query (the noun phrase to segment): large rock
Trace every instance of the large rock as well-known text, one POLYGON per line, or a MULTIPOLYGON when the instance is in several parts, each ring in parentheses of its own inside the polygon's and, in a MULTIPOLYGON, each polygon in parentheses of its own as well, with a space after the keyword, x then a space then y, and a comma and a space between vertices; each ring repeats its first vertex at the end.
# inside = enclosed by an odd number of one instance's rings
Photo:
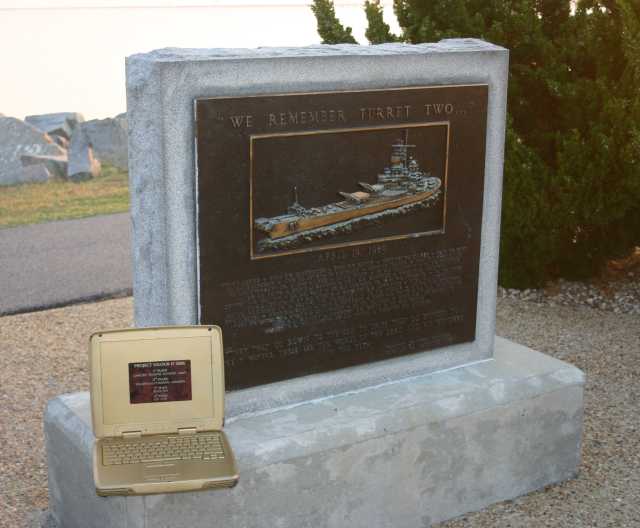
POLYGON ((62 179, 67 179, 67 174, 68 158, 66 152, 65 154, 52 156, 40 155, 25 155, 21 156, 21 160, 23 167, 27 167, 37 165, 44 165, 52 176, 62 179))
POLYGON ((124 170, 128 170, 128 145, 127 122, 126 114, 123 113, 113 118, 86 121, 78 126, 78 130, 82 130, 86 133, 93 148, 95 156, 102 162, 110 164, 124 170))
POLYGON ((68 112, 56 113, 27 116, 25 119, 26 122, 34 126, 43 132, 52 135, 58 135, 70 139, 73 131, 77 124, 84 121, 84 117, 80 113, 68 112))
POLYGON ((52 176, 51 173, 45 164, 36 164, 34 165, 28 165, 23 167, 22 172, 22 183, 39 183, 46 182, 53 177, 52 176))
POLYGON ((16 118, 0 116, 0 185, 8 185, 24 182, 23 164, 20 157, 24 155, 64 156, 66 151, 52 141, 51 137, 32 126, 16 118))
POLYGON ((67 171, 68 178, 76 182, 90 179, 99 176, 101 168, 100 162, 94 156, 94 152, 90 141, 87 134, 83 128, 77 128, 72 137, 69 149, 69 161, 67 171))

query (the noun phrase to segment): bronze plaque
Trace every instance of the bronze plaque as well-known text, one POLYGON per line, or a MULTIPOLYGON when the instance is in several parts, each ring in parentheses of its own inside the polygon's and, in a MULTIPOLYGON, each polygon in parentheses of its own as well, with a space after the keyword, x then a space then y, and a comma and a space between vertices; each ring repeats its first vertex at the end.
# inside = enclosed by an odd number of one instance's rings
POLYGON ((470 85, 196 99, 200 322, 223 327, 227 389, 237 389, 474 340, 483 195, 487 96, 487 85, 470 85))

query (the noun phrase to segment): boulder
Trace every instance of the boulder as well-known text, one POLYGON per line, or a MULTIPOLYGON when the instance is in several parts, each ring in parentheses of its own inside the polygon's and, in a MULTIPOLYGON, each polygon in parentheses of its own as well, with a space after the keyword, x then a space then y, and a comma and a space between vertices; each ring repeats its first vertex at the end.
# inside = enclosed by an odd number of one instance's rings
POLYGON ((77 182, 87 180, 99 176, 101 168, 100 162, 95 157, 92 145, 87 134, 82 128, 78 128, 74 133, 71 140, 69 151, 69 161, 67 169, 67 175, 70 180, 77 182))
POLYGON ((21 161, 21 156, 26 155, 63 156, 67 153, 47 135, 36 128, 18 119, 10 117, 0 117, 0 185, 9 185, 23 182, 23 165, 21 161))
POLYGON ((21 160, 23 167, 27 167, 35 165, 44 165, 52 176, 63 179, 67 179, 68 158, 66 154, 56 156, 38 155, 22 155, 21 160))
POLYGON ((38 164, 34 165, 30 165, 22 167, 22 182, 25 183, 43 182, 47 182, 52 176, 49 170, 45 164, 38 164))
POLYGON ((50 135, 58 135, 70 139, 73 131, 77 124, 84 121, 82 114, 70 112, 63 112, 61 113, 56 113, 26 116, 25 121, 42 131, 50 135))
POLYGON ((128 170, 128 146, 127 123, 126 114, 124 113, 113 118, 109 118, 100 120, 91 120, 80 124, 77 129, 85 131, 94 150, 94 153, 97 159, 104 163, 108 163, 124 170, 128 170))

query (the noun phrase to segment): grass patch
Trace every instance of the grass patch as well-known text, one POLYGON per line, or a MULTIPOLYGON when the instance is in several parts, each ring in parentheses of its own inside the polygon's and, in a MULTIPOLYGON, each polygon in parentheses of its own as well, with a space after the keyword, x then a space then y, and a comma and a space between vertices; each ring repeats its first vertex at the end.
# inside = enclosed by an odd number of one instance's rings
POLYGON ((128 173, 113 166, 103 164, 101 177, 78 183, 54 180, 46 183, 37 183, 0 187, 0 228, 58 220, 80 218, 104 214, 124 212, 129 209, 128 173))

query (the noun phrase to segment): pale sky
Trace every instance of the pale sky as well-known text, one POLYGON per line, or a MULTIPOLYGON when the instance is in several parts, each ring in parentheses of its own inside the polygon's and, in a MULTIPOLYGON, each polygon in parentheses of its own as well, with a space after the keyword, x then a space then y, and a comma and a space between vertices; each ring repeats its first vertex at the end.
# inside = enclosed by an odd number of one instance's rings
MULTIPOLYGON (((65 111, 82 112, 87 119, 113 116, 125 110, 124 58, 131 54, 166 47, 224 47, 301 46, 319 43, 315 20, 309 7, 309 0, 0 0, 0 71, 3 77, 0 83, 0 113, 21 118, 30 114, 65 111)), ((364 44, 365 18, 361 1, 336 0, 336 11, 343 23, 353 27, 355 39, 364 44)), ((391 5, 393 0, 384 1, 386 21, 398 32, 391 5)))

